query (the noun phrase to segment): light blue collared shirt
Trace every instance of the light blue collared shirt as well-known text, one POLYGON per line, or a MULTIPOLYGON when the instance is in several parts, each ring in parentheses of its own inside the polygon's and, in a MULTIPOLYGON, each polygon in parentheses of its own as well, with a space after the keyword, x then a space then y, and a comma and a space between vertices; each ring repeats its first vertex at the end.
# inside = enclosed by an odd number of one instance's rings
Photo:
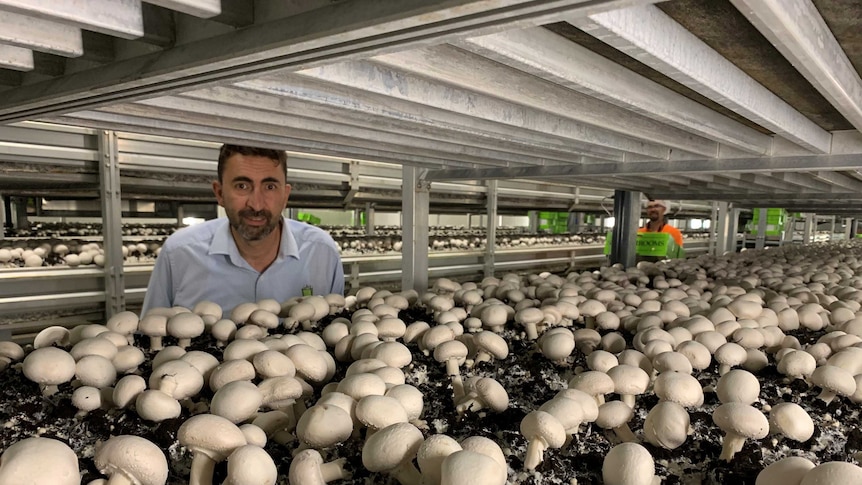
POLYGON ((241 255, 231 234, 228 219, 223 217, 181 229, 165 240, 150 279, 142 310, 143 315, 149 308, 180 306, 191 308, 200 301, 207 300, 219 303, 226 315, 239 304, 270 298, 282 302, 292 297, 301 296, 304 287, 310 287, 315 295, 344 294, 344 273, 338 249, 332 238, 324 231, 314 226, 285 218, 279 251, 274 262, 262 273, 252 268, 241 255))

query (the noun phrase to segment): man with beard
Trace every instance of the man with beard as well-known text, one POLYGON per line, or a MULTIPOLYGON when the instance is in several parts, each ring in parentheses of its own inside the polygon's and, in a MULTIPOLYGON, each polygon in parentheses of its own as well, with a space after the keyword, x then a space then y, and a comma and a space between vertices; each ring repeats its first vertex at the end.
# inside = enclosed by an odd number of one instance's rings
POLYGON ((149 283, 142 312, 146 313, 150 308, 180 306, 191 309, 200 301, 208 300, 219 304, 226 314, 241 303, 272 299, 282 302, 292 297, 314 294, 344 293, 344 274, 338 248, 330 236, 319 228, 282 217, 292 187, 286 182, 287 161, 285 151, 225 144, 221 148, 218 161, 218 179, 212 183, 217 202, 225 209, 228 218, 219 218, 179 230, 164 242, 149 283))
POLYGON ((664 200, 648 200, 645 207, 648 220, 647 224, 643 227, 639 228, 638 232, 664 232, 670 234, 678 246, 683 247, 683 238, 681 232, 676 228, 667 223, 665 213, 668 207, 668 202, 664 200))

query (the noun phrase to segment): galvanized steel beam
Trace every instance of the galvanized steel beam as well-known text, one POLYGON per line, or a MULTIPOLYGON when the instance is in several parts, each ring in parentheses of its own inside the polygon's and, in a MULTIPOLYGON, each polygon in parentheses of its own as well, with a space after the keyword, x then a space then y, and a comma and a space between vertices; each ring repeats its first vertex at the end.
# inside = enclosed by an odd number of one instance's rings
POLYGON ((204 18, 209 18, 221 14, 221 0, 143 0, 149 3, 197 17, 204 18))
POLYGON ((31 71, 35 68, 33 53, 31 50, 11 45, 0 45, 0 68, 10 69, 17 71, 31 71))
POLYGON ((8 44, 27 49, 69 57, 81 56, 84 51, 82 32, 76 27, 10 12, 0 11, 0 43, 8 44))
POLYGON ((99 152, 100 156, 99 167, 102 214, 104 255, 105 287, 105 315, 106 319, 125 309, 125 285, 123 269, 122 238, 122 212, 120 175, 116 132, 110 131, 103 131, 99 137, 99 152))
POLYGON ((497 227, 497 198, 498 194, 497 189, 498 182, 495 180, 489 180, 485 182, 487 187, 486 196, 486 208, 487 216, 486 239, 486 245, 484 253, 484 277, 493 277, 495 272, 496 231, 497 227))
POLYGON ((830 153, 831 135, 753 79, 656 7, 649 5, 598 14, 585 18, 572 18, 570 22, 588 33, 739 114, 815 153, 830 153))
MULTIPOLYGON (((531 105, 519 95, 514 99, 485 94, 477 91, 475 85, 484 81, 475 80, 472 86, 452 86, 449 77, 442 83, 429 80, 430 72, 419 75, 394 67, 363 61, 355 61, 319 67, 298 72, 297 74, 312 78, 427 106, 431 106, 474 117, 548 135, 566 138, 593 145, 598 145, 621 151, 640 154, 655 158, 669 158, 669 150, 659 144, 616 133, 590 125, 575 118, 582 115, 576 107, 557 107, 549 111, 553 103, 536 101, 538 105, 531 105), (569 116, 560 115, 561 111, 569 116)), ((539 98, 544 90, 552 88, 547 82, 534 94, 525 96, 539 98)), ((385 57, 390 62, 397 63, 394 57, 385 57)))
POLYGON ((425 169, 404 165, 403 169, 402 188, 403 193, 402 210, 402 290, 414 289, 422 295, 428 288, 428 226, 430 182, 423 180, 425 169))
POLYGON ((717 156, 719 144, 702 136, 667 125, 599 99, 580 93, 494 61, 450 46, 437 46, 429 48, 374 57, 374 62, 385 65, 396 71, 389 81, 391 91, 395 94, 403 87, 397 71, 406 71, 435 80, 446 85, 454 85, 467 92, 465 98, 472 100, 470 93, 479 93, 519 105, 527 106, 615 134, 660 144, 704 156, 717 156))
POLYGON ((430 172, 428 176, 429 180, 509 178, 536 178, 566 176, 647 175, 701 173, 758 173, 807 171, 816 169, 837 171, 862 169, 862 155, 811 155, 805 156, 767 157, 757 158, 650 161, 631 163, 607 162, 573 165, 559 165, 524 168, 519 167, 484 169, 448 169, 430 172))
POLYGON ((127 39, 134 39, 140 37, 144 34, 141 0, 97 0, 75 1, 40 0, 0 0, 0 10, 9 11, 53 21, 61 22, 94 31, 127 39))
POLYGON ((465 39, 456 45, 477 54, 566 87, 686 131, 759 155, 769 154, 772 144, 772 138, 710 109, 571 41, 544 28, 533 28, 465 39))
POLYGON ((610 260, 611 264, 621 263, 626 268, 634 266, 636 262, 636 241, 639 217, 641 212, 641 192, 616 190, 614 196, 614 217, 615 221, 612 233, 610 260))
MULTIPOLYGON (((18 121, 88 109, 100 105, 161 94, 171 90, 187 90, 208 83, 222 83, 278 69, 295 70, 355 57, 365 57, 403 49, 440 43, 466 36, 542 24, 579 11, 588 13, 636 2, 568 0, 543 1, 515 0, 380 0, 373 2, 353 0, 335 3, 297 15, 257 24, 218 36, 204 39, 154 53, 115 62, 105 66, 5 91, 0 104, 0 122, 18 121)), ((15 6, 28 13, 58 14, 80 4, 87 7, 72 9, 86 20, 110 20, 141 6, 139 0, 93 0, 85 2, 59 2, 52 0, 0 0, 0 6, 15 6)), ((136 38, 144 33, 139 21, 137 30, 126 34, 136 38)), ((89 28, 106 30, 102 22, 89 28)))
POLYGON ((839 112, 858 130, 862 130, 862 79, 811 0, 730 0, 737 8, 831 104, 839 112))

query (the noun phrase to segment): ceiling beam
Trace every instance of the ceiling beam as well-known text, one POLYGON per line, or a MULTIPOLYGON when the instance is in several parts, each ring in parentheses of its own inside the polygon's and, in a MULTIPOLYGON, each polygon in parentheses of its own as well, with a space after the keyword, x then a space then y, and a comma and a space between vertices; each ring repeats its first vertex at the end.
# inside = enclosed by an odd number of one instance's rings
POLYGON ((674 174, 697 173, 761 173, 806 171, 815 169, 840 171, 862 168, 862 155, 811 155, 809 156, 793 156, 731 159, 715 159, 627 162, 603 162, 575 165, 559 165, 523 168, 469 169, 449 169, 430 171, 427 176, 428 180, 513 178, 538 178, 552 176, 592 176, 618 174, 627 175, 674 174))
POLYGON ((395 71, 395 77, 388 82, 396 88, 400 81, 397 74, 405 71, 432 79, 440 83, 454 86, 469 93, 474 92, 504 100, 512 104, 527 106, 547 112, 565 119, 587 124, 610 133, 656 143, 702 156, 717 156, 718 144, 712 140, 654 120, 612 104, 544 80, 519 70, 451 46, 436 46, 424 49, 378 56, 372 60, 395 71))
MULTIPOLYGON (((421 145, 438 147, 460 145, 457 151, 462 154, 475 149, 488 150, 495 153, 501 165, 508 161, 517 165, 579 162, 582 158, 575 152, 562 148, 551 150, 529 143, 521 144, 488 135, 481 136, 476 132, 456 132, 431 124, 420 124, 406 120, 389 118, 317 104, 304 100, 261 92, 230 87, 216 87, 184 93, 183 97, 246 108, 252 107, 263 111, 276 113, 281 116, 292 114, 299 117, 299 125, 303 127, 306 119, 334 127, 334 134, 343 135, 352 130, 370 130, 391 136, 402 137, 403 143, 419 149, 421 145), (411 140, 420 138, 426 140, 421 144, 415 144, 411 140)), ((358 96, 355 102, 361 102, 358 96)))
POLYGON ((35 67, 33 52, 29 49, 8 45, 0 45, 0 67, 17 71, 32 71, 35 67))
POLYGON ((730 0, 734 5, 830 103, 840 113, 858 130, 862 130, 862 79, 811 0, 730 0))
POLYGON ((233 84, 239 89, 276 96, 280 98, 301 101, 307 106, 312 104, 332 110, 338 118, 348 116, 344 113, 354 113, 367 124, 369 120, 387 119, 398 125, 421 130, 432 128, 442 130, 450 135, 469 135, 519 146, 540 153, 544 151, 556 151, 588 156, 603 160, 624 161, 624 152, 610 148, 581 142, 568 138, 550 135, 443 109, 437 106, 424 105, 306 77, 282 74, 233 84))
POLYGON ((8 44, 27 49, 69 57, 81 56, 84 50, 81 30, 76 27, 10 12, 0 11, 0 43, 8 44))
POLYGON ((97 0, 75 1, 40 0, 0 0, 0 10, 14 12, 47 20, 59 22, 94 31, 127 39, 134 39, 144 35, 141 0, 97 0))
POLYGON ((221 14, 221 0, 143 0, 148 3, 160 6, 167 9, 173 10, 197 17, 202 18, 210 18, 221 14))
POLYGON ((862 201, 862 193, 849 192, 833 193, 827 193, 808 191, 798 191, 791 193, 772 193, 749 191, 727 191, 721 194, 709 194, 697 191, 673 192, 663 191, 659 195, 675 198, 680 198, 688 200, 761 200, 762 202, 779 201, 787 202, 798 201, 804 204, 812 201, 825 200, 833 200, 839 203, 858 201, 862 201))
POLYGON ((571 23, 602 41, 748 119, 815 153, 829 153, 831 137, 829 133, 818 126, 745 73, 655 6, 647 5, 598 14, 585 18, 572 18, 571 23))
POLYGON ((544 28, 531 28, 471 38, 458 42, 458 46, 511 67, 574 90, 588 96, 597 98, 655 120, 753 154, 764 155, 769 153, 772 145, 772 137, 731 119, 704 106, 573 42, 544 28))
MULTIPOLYGON (((4 91, 0 104, 0 122, 21 121, 104 105, 201 87, 205 84, 239 80, 277 69, 297 70, 350 58, 369 56, 448 41, 466 36, 537 25, 581 11, 589 13, 626 4, 643 2, 604 0, 558 0, 546 1, 512 0, 347 0, 289 17, 261 23, 213 37, 120 61, 101 67, 4 91)), ((15 5, 31 14, 40 6, 44 11, 59 5, 87 5, 80 11, 89 12, 90 8, 103 7, 103 13, 93 13, 92 18, 110 17, 122 7, 140 5, 138 0, 95 0, 84 2, 58 2, 54 0, 0 0, 0 5, 15 5)))
POLYGON ((616 150, 644 155, 655 158, 665 158, 669 156, 669 149, 657 144, 612 132, 547 111, 510 102, 505 99, 480 93, 463 87, 431 81, 424 76, 417 75, 383 65, 364 61, 352 61, 300 71, 297 75, 349 87, 356 90, 378 94, 422 105, 435 107, 461 114, 544 134, 566 138, 588 144, 609 147, 616 150))

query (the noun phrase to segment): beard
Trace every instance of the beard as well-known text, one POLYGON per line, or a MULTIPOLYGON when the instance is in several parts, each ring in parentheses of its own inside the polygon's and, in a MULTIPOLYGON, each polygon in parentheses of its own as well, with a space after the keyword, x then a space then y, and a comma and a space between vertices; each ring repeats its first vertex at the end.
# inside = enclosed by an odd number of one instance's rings
POLYGON ((247 241, 256 241, 264 239, 272 233, 279 225, 279 220, 274 218, 271 212, 266 210, 256 211, 248 209, 244 209, 237 212, 229 211, 228 216, 230 227, 241 237, 247 241), (246 217, 265 217, 266 223, 260 226, 251 226, 245 223, 246 217))

